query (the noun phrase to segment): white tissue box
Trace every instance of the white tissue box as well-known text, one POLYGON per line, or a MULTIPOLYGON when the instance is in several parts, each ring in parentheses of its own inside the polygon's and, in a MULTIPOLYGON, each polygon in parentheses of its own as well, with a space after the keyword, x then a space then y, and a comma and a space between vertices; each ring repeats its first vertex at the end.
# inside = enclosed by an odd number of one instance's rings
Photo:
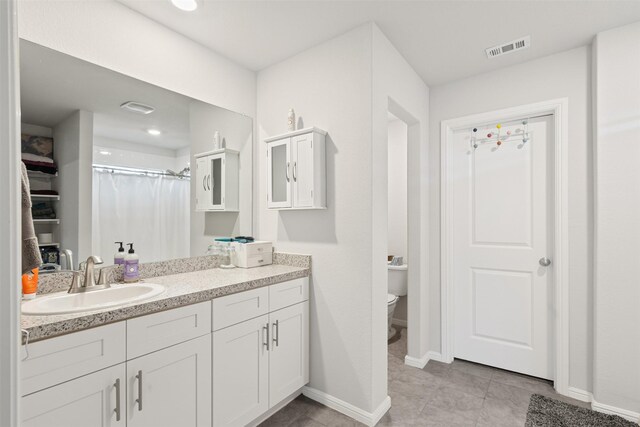
POLYGON ((255 241, 251 243, 244 243, 234 242, 232 243, 234 250, 231 256, 231 261, 236 267, 249 268, 272 264, 273 255, 272 242, 264 241, 255 241))

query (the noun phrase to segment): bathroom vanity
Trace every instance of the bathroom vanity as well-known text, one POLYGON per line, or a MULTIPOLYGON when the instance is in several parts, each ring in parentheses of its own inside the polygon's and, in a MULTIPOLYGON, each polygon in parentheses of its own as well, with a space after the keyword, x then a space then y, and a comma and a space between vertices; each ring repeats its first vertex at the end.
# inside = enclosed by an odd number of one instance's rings
POLYGON ((257 424, 297 396, 309 378, 309 267, 275 264, 253 269, 205 270, 148 278, 148 282, 165 286, 166 292, 149 300, 109 310, 47 316, 23 316, 23 326, 36 341, 23 345, 22 382, 22 426, 75 426, 240 426, 257 424))

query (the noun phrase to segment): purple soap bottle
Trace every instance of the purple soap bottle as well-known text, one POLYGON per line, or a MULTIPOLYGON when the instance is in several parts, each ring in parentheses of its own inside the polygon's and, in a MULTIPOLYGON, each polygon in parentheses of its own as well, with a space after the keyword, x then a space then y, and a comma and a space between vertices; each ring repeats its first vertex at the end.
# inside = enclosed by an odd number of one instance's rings
POLYGON ((123 246, 123 242, 115 242, 115 244, 119 244, 120 245, 118 249, 118 250, 114 256, 114 265, 120 265, 124 264, 125 258, 125 250, 123 246))
POLYGON ((139 263, 139 257, 135 252, 133 248, 133 243, 127 243, 130 247, 127 254, 124 259, 124 282, 137 282, 139 279, 139 269, 138 271, 139 263))

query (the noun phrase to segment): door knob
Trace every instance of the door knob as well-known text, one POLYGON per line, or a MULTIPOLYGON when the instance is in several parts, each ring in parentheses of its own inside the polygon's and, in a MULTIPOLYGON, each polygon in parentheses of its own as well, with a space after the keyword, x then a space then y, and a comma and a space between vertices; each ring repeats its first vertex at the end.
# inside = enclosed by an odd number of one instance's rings
POLYGON ((547 266, 551 265, 551 261, 549 258, 543 257, 539 259, 539 264, 544 267, 549 267, 547 266))

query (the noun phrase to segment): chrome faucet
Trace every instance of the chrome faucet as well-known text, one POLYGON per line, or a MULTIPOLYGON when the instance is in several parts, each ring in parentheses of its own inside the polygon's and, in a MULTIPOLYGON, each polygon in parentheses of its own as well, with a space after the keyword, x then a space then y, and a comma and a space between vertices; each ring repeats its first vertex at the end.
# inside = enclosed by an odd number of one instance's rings
POLYGON ((73 271, 73 276, 71 285, 67 293, 77 293, 109 288, 110 286, 107 282, 105 272, 101 268, 98 282, 96 285, 94 270, 95 265, 98 265, 103 263, 102 259, 98 256, 90 256, 83 264, 85 268, 85 275, 84 280, 80 283, 80 271, 73 271))

